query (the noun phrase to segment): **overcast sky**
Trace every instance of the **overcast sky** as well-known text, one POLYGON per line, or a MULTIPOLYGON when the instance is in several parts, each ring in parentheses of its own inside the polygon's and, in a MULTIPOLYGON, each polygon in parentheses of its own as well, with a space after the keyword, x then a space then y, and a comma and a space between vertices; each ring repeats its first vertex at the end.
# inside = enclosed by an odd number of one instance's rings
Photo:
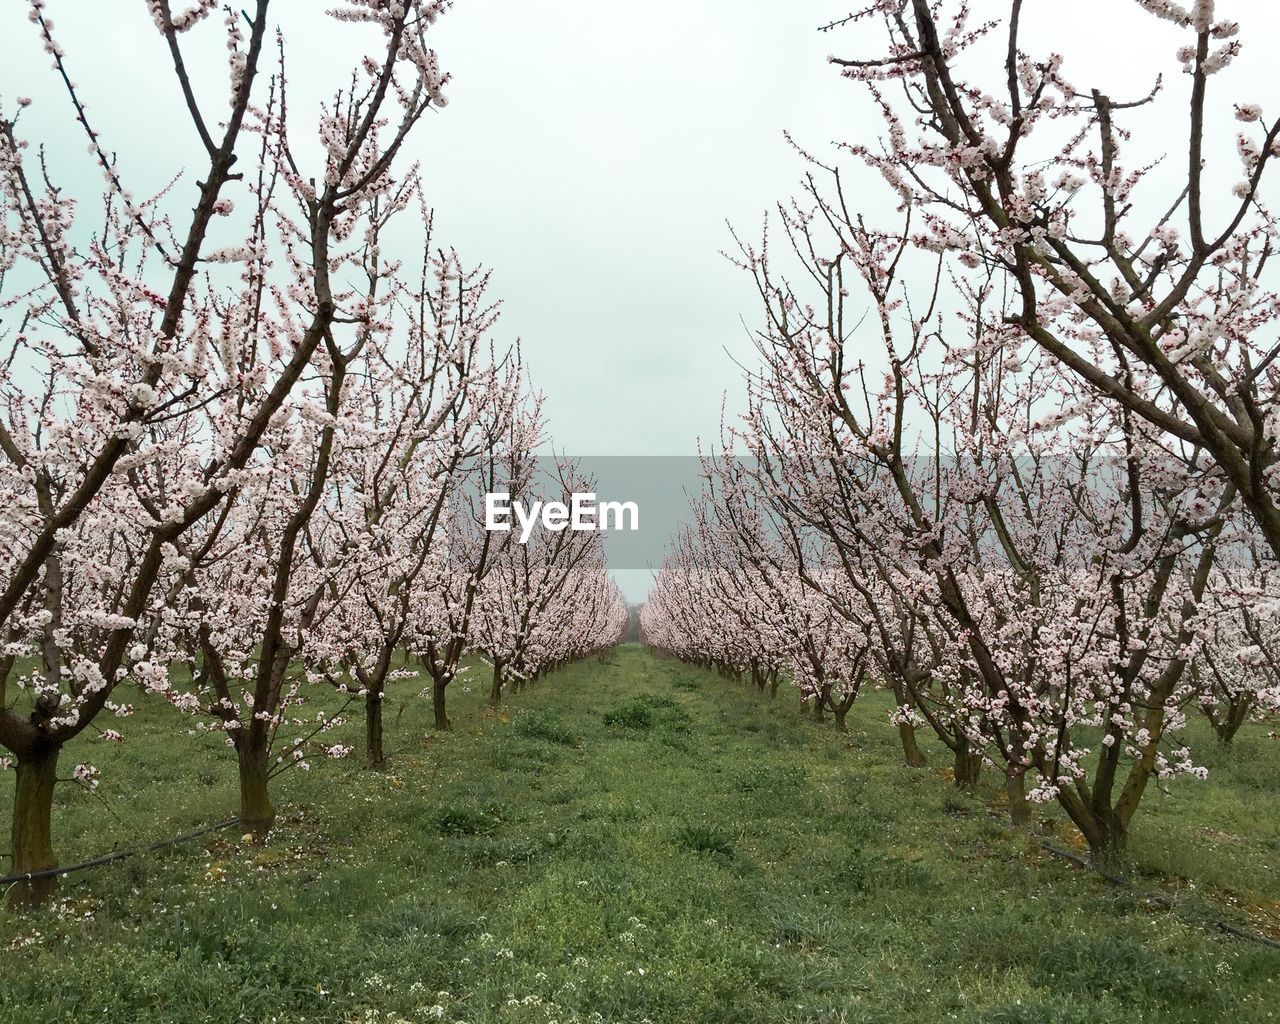
POLYGON ((721 393, 737 390, 737 370, 723 349, 745 354, 749 344, 740 316, 753 311, 751 283, 720 254, 731 244, 726 219, 755 231, 770 198, 786 194, 798 176, 798 160, 781 135, 784 127, 825 142, 849 92, 824 61, 831 41, 815 32, 832 3, 713 0, 635 4, 577 0, 467 0, 441 21, 440 53, 456 76, 451 104, 432 128, 445 151, 459 155, 437 170, 436 194, 444 225, 495 265, 511 328, 522 336, 534 381, 545 390, 553 437, 581 455, 692 454, 697 436, 717 433, 721 393))
MULTIPOLYGON (((409 156, 422 161, 441 240, 494 269, 494 288, 506 305, 501 334, 520 338, 534 384, 545 392, 551 433, 559 449, 582 455, 692 455, 698 437, 718 437, 722 395, 737 409, 742 388, 734 358, 750 361, 746 327, 757 315, 750 281, 719 254, 731 245, 726 220, 755 238, 765 208, 792 192, 804 166, 782 137, 785 128, 804 146, 825 154, 835 139, 866 139, 882 132, 856 85, 842 81, 824 56, 867 54, 856 28, 822 36, 816 27, 848 11, 848 0, 651 0, 644 4, 583 0, 460 0, 438 25, 432 42, 453 78, 449 106, 416 131, 409 156)), ((120 158, 123 178, 141 196, 197 161, 196 140, 176 94, 162 43, 140 1, 48 0, 72 74, 90 99, 96 125, 120 158)), ((1060 49, 1081 85, 1098 85, 1119 98, 1146 92, 1155 68, 1173 72, 1172 95, 1188 86, 1171 55, 1185 37, 1139 12, 1130 0, 1027 0, 1022 18, 1029 50, 1060 49)), ((94 185, 83 142, 20 2, 9 0, 0 11, 4 58, 0 89, 7 106, 19 94, 37 100, 23 118, 23 133, 80 167, 63 178, 94 185)), ((359 51, 346 31, 323 17, 324 0, 276 0, 297 95, 314 103, 343 78, 359 51)), ((1248 50, 1224 86, 1233 98, 1277 106, 1268 54, 1275 50, 1277 11, 1272 0, 1219 2, 1219 13, 1241 20, 1248 50)), ((1174 174, 1186 159, 1170 120, 1148 124, 1152 156, 1166 148, 1174 174)), ((212 25, 201 31, 208 88, 225 81, 225 59, 212 25)), ((1227 117, 1209 153, 1234 162, 1234 126, 1227 117)), ((1003 0, 972 0, 976 19, 1008 10, 1003 0)), ((868 190, 869 213, 885 206, 884 192, 868 190)))

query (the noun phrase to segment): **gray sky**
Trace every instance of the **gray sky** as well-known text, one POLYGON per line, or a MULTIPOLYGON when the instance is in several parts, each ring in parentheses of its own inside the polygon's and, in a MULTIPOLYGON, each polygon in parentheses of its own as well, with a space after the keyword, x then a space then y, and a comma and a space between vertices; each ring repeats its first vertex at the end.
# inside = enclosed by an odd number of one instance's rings
MULTIPOLYGON (((816 26, 849 11, 849 0, 652 0, 644 4, 580 0, 461 0, 439 24, 432 42, 453 78, 449 106, 416 131, 409 156, 422 161, 441 240, 494 269, 494 288, 506 305, 500 333, 521 339, 533 383, 543 391, 555 446, 582 455, 691 455, 698 439, 718 437, 722 394, 738 409, 741 377, 730 355, 749 362, 752 350, 741 318, 753 324, 757 312, 750 281, 719 254, 731 245, 726 219, 754 240, 765 208, 792 192, 804 166, 781 136, 784 129, 813 151, 827 154, 832 140, 878 137, 882 127, 855 85, 841 80, 824 56, 868 53, 856 28, 822 36, 816 26)), ((164 47, 141 2, 48 0, 72 74, 89 98, 96 127, 120 155, 123 178, 143 196, 196 159, 196 141, 172 82, 164 47)), ((1171 54, 1186 38, 1122 0, 1028 0, 1023 17, 1029 50, 1060 49, 1081 85, 1098 85, 1118 97, 1145 94, 1158 67, 1176 96, 1188 88, 1171 54)), ((22 135, 49 143, 54 167, 88 199, 100 191, 23 3, 10 0, 0 12, 5 59, 0 91, 7 106, 19 94, 37 101, 23 116, 22 135)), ((317 100, 342 80, 361 48, 322 15, 325 0, 276 0, 291 66, 295 127, 306 125, 317 100)), ((1267 64, 1276 34, 1273 0, 1222 0, 1218 12, 1242 21, 1246 55, 1215 87, 1222 97, 1276 106, 1267 64)), ((1185 149, 1162 117, 1186 116, 1176 105, 1144 125, 1149 153, 1171 152, 1167 174, 1181 174, 1185 149)), ((206 89, 226 88, 216 26, 201 29, 206 89)), ((1208 150, 1228 168, 1225 190, 1235 178, 1234 124, 1227 116, 1208 150)), ((1008 10, 1004 0, 973 0, 975 20, 1008 10)), ((867 213, 890 212, 883 190, 866 191, 867 213)), ((645 588, 633 580, 626 588, 636 598, 645 588)))
POLYGON ((737 0, 632 4, 579 1, 482 0, 460 5, 442 22, 441 51, 456 76, 452 103, 434 127, 443 148, 474 151, 457 164, 441 167, 435 182, 444 225, 495 262, 511 328, 522 334, 534 379, 546 392, 553 437, 572 451, 593 455, 692 454, 697 436, 718 433, 721 392, 736 389, 737 372, 723 348, 745 353, 748 343, 739 317, 752 309, 751 283, 719 254, 730 244, 726 218, 755 232, 766 202, 789 191, 799 168, 782 130, 826 140, 848 92, 824 61, 830 42, 814 31, 831 2, 747 3, 737 0))
MULTIPOLYGON (((717 433, 721 392, 736 391, 737 372, 722 348, 748 348, 739 316, 752 310, 750 283, 719 255, 729 243, 726 218, 755 232, 770 197, 786 194, 797 177, 798 161, 781 136, 784 126, 818 142, 828 139, 850 92, 823 60, 831 42, 814 31, 831 2, 747 3, 737 0, 627 4, 580 0, 461 0, 438 24, 433 44, 453 78, 449 106, 415 131, 408 156, 422 160, 440 239, 494 269, 494 288, 505 304, 502 334, 521 337, 533 383, 545 392, 551 435, 558 446, 580 454, 692 454, 697 435, 717 433)), ((142 196, 184 165, 199 167, 196 140, 174 91, 164 46, 140 3, 49 1, 48 7, 71 72, 90 102, 95 125, 120 155, 123 177, 142 196)), ((27 94, 38 102, 23 115, 23 134, 65 149, 81 194, 97 192, 77 127, 25 14, 26 4, 10 1, 0 14, 7 64, 0 82, 6 101, 27 94)), ((323 0, 276 0, 290 64, 294 127, 301 132, 317 99, 343 80, 359 49, 323 16, 323 0)), ((207 25, 185 39, 194 59, 212 49, 207 79, 213 97, 224 78, 218 26, 207 25)))

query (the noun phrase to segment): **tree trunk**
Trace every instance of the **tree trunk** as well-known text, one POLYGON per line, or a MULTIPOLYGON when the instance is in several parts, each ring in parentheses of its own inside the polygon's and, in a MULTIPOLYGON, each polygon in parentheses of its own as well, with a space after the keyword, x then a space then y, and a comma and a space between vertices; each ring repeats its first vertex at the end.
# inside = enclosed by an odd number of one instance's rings
POLYGON ((251 836, 256 844, 263 843, 274 823, 275 813, 268 791, 268 755, 265 742, 255 742, 253 737, 247 735, 237 751, 238 755, 240 786, 240 825, 251 836))
POLYGON ((496 708, 501 705, 502 681, 502 667, 501 662, 495 660, 493 667, 493 675, 489 701, 492 706, 496 708))
POLYGON ((980 775, 982 764, 981 754, 973 752, 967 741, 962 741, 956 746, 954 754, 954 783, 956 787, 968 792, 974 791, 977 787, 980 775))
POLYGON ((837 730, 843 733, 847 733, 846 717, 849 709, 846 707, 841 707, 837 706, 833 713, 837 730))
POLYGON ((447 682, 435 681, 433 685, 433 696, 434 728, 443 731, 451 730, 451 724, 446 712, 445 693, 447 682))
POLYGON ((1121 859, 1127 845, 1127 830, 1124 820, 1111 808, 1087 804, 1073 789, 1063 788, 1058 795, 1059 802, 1085 839, 1089 847, 1091 859, 1099 866, 1111 866, 1121 859))
MULTIPOLYGON (((914 725, 909 721, 903 719, 899 711, 898 731, 906 762, 909 766, 920 768, 925 767, 927 762, 916 741, 914 725)), ((892 690, 896 704, 900 709, 909 704, 905 687, 902 681, 895 676, 892 680, 892 690)))
POLYGON ((1006 780, 1006 790, 1009 813, 1012 823, 1016 828, 1025 830, 1030 828, 1032 820, 1031 809, 1025 794, 1025 773, 1020 773, 1016 775, 1007 775, 1006 780))
POLYGON ((1100 866, 1107 867, 1112 866, 1121 860, 1127 848, 1128 833, 1126 828, 1116 815, 1108 814, 1097 818, 1092 828, 1085 832, 1085 838, 1088 843, 1092 860, 1100 866))
POLYGON ((778 675, 775 671, 770 677, 769 686, 769 695, 771 699, 776 698, 779 685, 779 680, 778 675))
MULTIPOLYGON (((60 746, 46 746, 27 758, 18 758, 12 824, 12 874, 22 874, 48 870, 57 866, 52 847, 51 823, 53 794, 60 746)), ((57 877, 51 876, 13 884, 8 894, 11 905, 18 907, 35 907, 49 900, 57 889, 57 877)))
POLYGON ((1252 706, 1252 701, 1247 698, 1236 698, 1228 702, 1225 714, 1220 718, 1216 716, 1209 709, 1205 712, 1214 729, 1219 743, 1226 747, 1230 747, 1238 731, 1247 720, 1252 706))
POLYGON ((820 697, 815 695, 813 698, 812 717, 814 722, 824 722, 824 707, 823 702, 820 697))
POLYGON ((368 767, 380 770, 385 767, 385 756, 383 746, 383 694, 370 689, 366 696, 366 747, 368 767))
POLYGON ((898 731, 906 762, 909 766, 919 768, 925 767, 927 762, 917 743, 915 735, 915 728, 910 722, 902 721, 898 725, 898 731))

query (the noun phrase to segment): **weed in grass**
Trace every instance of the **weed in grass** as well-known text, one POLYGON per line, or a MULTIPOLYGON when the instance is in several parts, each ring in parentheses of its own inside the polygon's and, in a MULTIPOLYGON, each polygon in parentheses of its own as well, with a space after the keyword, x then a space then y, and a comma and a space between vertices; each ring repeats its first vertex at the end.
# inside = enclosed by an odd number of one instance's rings
POLYGON ((492 807, 478 807, 460 804, 440 807, 433 817, 440 834, 448 836, 465 836, 486 834, 498 827, 502 820, 499 811, 492 807))
POLYGON ((560 716, 552 712, 544 710, 526 710, 519 713, 512 724, 512 730, 519 735, 560 745, 575 746, 580 740, 560 716))
POLYGON ((804 785, 806 774, 802 767, 794 764, 765 762, 747 765, 735 774, 734 783, 735 788, 744 793, 758 793, 780 794, 795 791, 804 785))
POLYGON ((602 716, 606 725, 641 731, 657 727, 667 730, 684 732, 691 729, 692 725, 689 715, 681 705, 673 699, 664 695, 642 694, 621 702, 602 716))
POLYGON ((685 849, 701 854, 710 854, 725 857, 732 857, 735 851, 735 838, 717 826, 701 822, 681 824, 675 831, 675 841, 685 849))
POLYGON ((478 866, 493 866, 522 865, 552 855, 562 841, 563 836, 552 831, 542 836, 488 837, 475 837, 466 848, 466 854, 471 864, 478 866))
POLYGON ((462 909, 437 900, 408 900, 390 906, 360 922, 361 931, 377 938, 395 940, 424 935, 459 941, 476 933, 477 925, 473 917, 462 909))

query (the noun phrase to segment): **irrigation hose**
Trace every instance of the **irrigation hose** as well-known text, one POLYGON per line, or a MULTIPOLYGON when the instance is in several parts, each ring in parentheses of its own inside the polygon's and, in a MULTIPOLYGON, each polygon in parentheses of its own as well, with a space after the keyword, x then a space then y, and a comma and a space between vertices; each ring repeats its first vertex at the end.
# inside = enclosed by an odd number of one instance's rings
POLYGON ((0 877, 0 885, 7 886, 22 882, 65 875, 125 859, 140 853, 151 852, 173 846, 228 827, 239 822, 239 817, 233 817, 185 834, 156 842, 128 848, 75 864, 20 874, 0 877))

